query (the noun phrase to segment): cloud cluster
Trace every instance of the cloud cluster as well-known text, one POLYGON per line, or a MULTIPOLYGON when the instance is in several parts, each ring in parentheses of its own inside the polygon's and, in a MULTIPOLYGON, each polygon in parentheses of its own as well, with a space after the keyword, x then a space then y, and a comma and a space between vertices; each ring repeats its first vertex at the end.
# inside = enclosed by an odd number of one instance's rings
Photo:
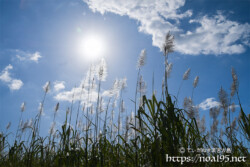
POLYGON ((219 12, 212 17, 204 16, 197 19, 191 19, 192 14, 192 10, 182 11, 179 9, 185 5, 185 0, 149 0, 145 1, 137 0, 83 0, 89 7, 92 11, 102 13, 109 12, 117 14, 122 16, 126 15, 133 19, 137 20, 139 23, 139 31, 148 34, 152 35, 152 44, 160 48, 161 49, 165 34, 169 31, 175 34, 176 40, 176 51, 185 54, 191 54, 195 55, 202 54, 237 54, 245 51, 245 47, 249 46, 250 27, 249 23, 241 24, 235 21, 230 21, 219 12), (189 20, 189 26, 194 26, 194 30, 186 30, 181 27, 180 21, 185 18, 189 20))
POLYGON ((202 110, 209 110, 211 108, 216 107, 220 107, 221 103, 215 100, 215 98, 207 98, 207 99, 200 103, 199 106, 202 110))
POLYGON ((1 71, 0 76, 0 81, 5 82, 3 83, 7 84, 11 91, 12 90, 18 90, 23 86, 23 82, 21 80, 17 79, 11 77, 10 70, 14 69, 12 68, 14 67, 10 64, 7 66, 1 71))
MULTIPOLYGON (((12 75, 10 72, 13 68, 14 67, 10 64, 7 66, 1 71, 0 76, 0 80, 8 86, 10 90, 19 90, 23 85, 23 84, 22 80, 13 78, 11 75, 12 75)), ((28 61, 38 63, 39 59, 42 57, 40 53, 41 52, 36 52, 32 53, 30 52, 26 52, 21 50, 15 49, 17 50, 6 50, 5 53, 8 54, 14 55, 16 57, 14 57, 15 59, 12 59, 12 61, 16 59, 17 59, 21 61, 28 61)))
POLYGON ((244 24, 240 24, 234 21, 229 20, 219 12, 213 17, 204 16, 198 19, 189 21, 190 24, 194 24, 196 23, 200 25, 193 31, 188 31, 184 34, 181 34, 178 38, 178 43, 175 48, 182 53, 195 55, 202 54, 216 54, 214 55, 223 54, 237 54, 245 52, 245 46, 249 46, 250 30, 250 26, 248 23, 244 24))
POLYGON ((78 87, 75 87, 68 91, 63 91, 58 93, 53 97, 57 100, 60 101, 66 101, 71 102, 72 100, 77 101, 81 100, 83 102, 95 102, 97 100, 97 96, 98 96, 96 89, 95 91, 94 89, 89 92, 86 88, 82 88, 80 84, 78 87))

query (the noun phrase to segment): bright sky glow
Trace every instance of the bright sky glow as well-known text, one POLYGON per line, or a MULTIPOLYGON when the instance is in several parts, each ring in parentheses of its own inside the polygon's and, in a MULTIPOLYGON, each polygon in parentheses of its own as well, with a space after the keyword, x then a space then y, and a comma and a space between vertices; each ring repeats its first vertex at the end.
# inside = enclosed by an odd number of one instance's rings
POLYGON ((79 45, 80 55, 81 56, 82 56, 88 60, 95 60, 105 55, 107 48, 106 43, 104 39, 101 35, 97 34, 87 34, 86 37, 85 35, 79 45))

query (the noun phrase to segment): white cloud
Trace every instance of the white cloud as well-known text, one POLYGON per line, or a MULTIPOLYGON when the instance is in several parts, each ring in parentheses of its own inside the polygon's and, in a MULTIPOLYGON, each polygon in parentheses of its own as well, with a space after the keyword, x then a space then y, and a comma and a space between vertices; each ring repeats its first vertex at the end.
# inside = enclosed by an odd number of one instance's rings
POLYGON ((35 53, 26 52, 19 50, 15 50, 16 57, 21 61, 32 61, 38 63, 39 59, 43 57, 41 56, 40 52, 33 52, 35 53))
POLYGON ((200 102, 199 107, 203 110, 209 110, 211 108, 215 107, 219 107, 221 105, 220 102, 216 101, 215 98, 211 98, 213 97, 209 98, 208 98, 201 103, 200 102))
POLYGON ((12 90, 18 90, 23 86, 23 82, 22 81, 18 79, 12 78, 10 73, 9 71, 13 69, 13 66, 10 64, 4 68, 0 74, 0 81, 5 82, 3 83, 7 84, 11 91, 12 90))
POLYGON ((194 27, 194 23, 198 23, 198 26, 193 31, 189 30, 187 32, 180 27, 180 20, 184 18, 190 18, 193 12, 189 10, 182 12, 179 9, 185 5, 185 0, 146 0, 148 1, 135 0, 82 0, 95 12, 99 12, 103 14, 106 12, 114 13, 122 16, 126 15, 133 19, 137 20, 140 23, 138 28, 140 32, 152 35, 152 44, 157 47, 161 48, 165 35, 169 31, 175 34, 176 40, 176 51, 185 54, 195 54, 193 55, 202 54, 235 54, 244 52, 246 46, 250 46, 249 42, 250 30, 250 25, 246 23, 244 24, 229 20, 220 13, 212 17, 204 16, 198 19, 190 20, 190 25, 194 27))
POLYGON ((54 84, 54 90, 58 92, 59 91, 65 89, 65 82, 63 81, 55 81, 54 84))
POLYGON ((200 54, 216 54, 214 55, 223 54, 237 54, 245 52, 245 47, 250 45, 248 45, 250 34, 250 26, 248 23, 240 24, 234 21, 229 20, 220 13, 218 14, 212 17, 204 16, 199 19, 194 20, 190 20, 190 24, 198 23, 200 25, 193 31, 188 31, 184 34, 182 34, 178 37, 177 42, 176 49, 182 53, 195 55, 200 54))
POLYGON ((68 91, 64 91, 57 93, 54 97, 56 100, 61 101, 66 101, 71 102, 72 100, 76 101, 81 100, 82 102, 82 103, 95 102, 97 99, 98 94, 96 90, 92 89, 88 94, 88 90, 86 88, 82 88, 80 85, 79 87, 75 87, 68 91), (88 99, 89 96, 89 101, 88 99))
POLYGON ((179 19, 186 18, 184 17, 189 17, 193 14, 191 10, 186 11, 181 13, 177 10, 185 4, 185 0, 150 0, 146 1, 136 0, 101 0, 103 1, 97 0, 83 0, 88 4, 90 9, 91 9, 95 12, 97 11, 103 14, 106 12, 111 12, 122 16, 126 15, 133 19, 138 20, 140 24, 139 27, 139 31, 148 34, 152 35, 153 43, 154 46, 161 46, 164 39, 165 34, 170 30, 173 32, 177 32, 182 31, 174 24, 178 24, 179 19), (174 21, 176 23, 170 23, 174 21))

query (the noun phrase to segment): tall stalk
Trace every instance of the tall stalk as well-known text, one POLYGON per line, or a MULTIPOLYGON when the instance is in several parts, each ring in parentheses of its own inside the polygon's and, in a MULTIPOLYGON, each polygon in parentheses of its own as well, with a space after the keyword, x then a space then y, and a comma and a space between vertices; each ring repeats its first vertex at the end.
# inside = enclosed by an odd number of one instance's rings
MULTIPOLYGON (((78 102, 77 115, 75 125, 75 131, 77 131, 78 120, 80 109, 82 98, 84 88, 84 84, 82 84, 81 89, 80 98, 78 102)), ((84 103, 84 105, 85 105, 85 104, 84 103)), ((85 106, 84 107, 85 109, 85 106)))
POLYGON ((98 132, 98 124, 99 120, 98 122, 99 118, 99 107, 100 103, 99 105, 100 101, 100 92, 101 84, 101 80, 99 80, 98 89, 98 95, 97 99, 96 112, 95 127, 96 137, 95 141, 97 142, 98 132))
POLYGON ((20 116, 18 125, 15 137, 15 141, 16 140, 18 133, 20 129, 22 118, 23 113, 25 109, 25 105, 24 101, 21 105, 21 115, 20 116))
POLYGON ((169 53, 173 52, 174 50, 174 36, 169 33, 171 32, 168 32, 165 37, 165 41, 163 45, 163 48, 162 48, 165 60, 164 65, 165 63, 164 73, 165 83, 164 81, 165 87, 165 93, 167 99, 168 96, 168 88, 167 77, 168 79, 167 75, 167 71, 166 70, 168 66, 168 57, 169 53))
POLYGON ((71 106, 70 109, 70 113, 69 124, 69 128, 71 128, 71 119, 73 111, 73 106, 75 98, 74 100, 75 96, 75 93, 76 87, 75 85, 74 90, 72 96, 71 106))

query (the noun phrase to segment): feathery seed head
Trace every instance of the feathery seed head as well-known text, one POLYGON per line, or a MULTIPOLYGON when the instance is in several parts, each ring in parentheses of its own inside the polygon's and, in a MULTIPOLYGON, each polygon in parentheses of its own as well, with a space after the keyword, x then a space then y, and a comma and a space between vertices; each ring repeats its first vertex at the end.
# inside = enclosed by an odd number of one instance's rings
POLYGON ((193 87, 196 88, 198 84, 199 80, 199 76, 196 76, 193 83, 193 87))
POLYGON ((165 66, 169 64, 167 59, 165 59, 164 64, 165 66))
POLYGON ((169 33, 171 32, 168 32, 165 37, 165 41, 163 45, 162 50, 164 54, 164 56, 165 56, 170 53, 174 51, 174 36, 169 33))
POLYGON ((145 65, 146 59, 146 49, 143 49, 141 52, 137 62, 137 68, 139 69, 143 66, 145 65))
POLYGON ((199 116, 199 106, 195 106, 193 103, 191 98, 189 97, 190 98, 185 97, 184 99, 183 106, 186 111, 187 109, 187 114, 189 118, 198 118, 199 116))
POLYGON ((6 131, 7 130, 11 127, 11 122, 9 122, 6 127, 6 131))
POLYGON ((189 97, 185 97, 184 100, 183 105, 184 109, 187 109, 192 103, 192 101, 190 97, 188 98, 189 97))
POLYGON ((111 96, 118 97, 119 95, 120 87, 119 89, 120 86, 119 85, 120 83, 118 79, 115 79, 114 83, 113 81, 113 86, 112 87, 109 91, 108 94, 109 92, 109 96, 111 96))
POLYGON ((201 122, 200 120, 200 125, 199 123, 200 127, 199 125, 201 133, 204 133, 206 131, 205 120, 205 116, 203 116, 201 122))
POLYGON ((46 94, 47 93, 48 93, 50 89, 50 81, 46 82, 44 86, 43 87, 43 88, 46 94))
POLYGON ((117 79, 116 78, 113 84, 113 88, 114 90, 118 90, 119 88, 119 80, 117 79))
POLYGON ((25 103, 24 101, 21 105, 21 112, 24 112, 25 108, 25 103))
POLYGON ((183 80, 188 80, 189 78, 191 69, 189 67, 186 72, 185 70, 185 72, 183 76, 183 80))
POLYGON ((96 68, 97 74, 97 79, 101 81, 105 81, 107 76, 107 65, 105 59, 101 59, 101 63, 100 61, 99 66, 98 64, 96 68))
POLYGON ((58 102, 55 107, 55 112, 57 112, 59 108, 59 102, 58 102))
POLYGON ((231 91, 231 93, 230 94, 232 98, 235 94, 236 88, 236 84, 235 86, 234 81, 231 85, 231 89, 230 87, 231 91))
POLYGON ((188 114, 188 117, 192 119, 193 118, 198 118, 199 116, 199 107, 198 106, 194 106, 193 104, 189 106, 187 112, 188 112, 187 116, 188 114))
POLYGON ((220 91, 218 93, 219 99, 223 109, 226 110, 227 110, 228 106, 228 96, 225 90, 221 87, 220 91))
POLYGON ((121 80, 120 81, 121 90, 124 90, 127 86, 127 78, 125 77, 121 80))
POLYGON ((231 87, 231 94, 229 94, 233 97, 235 93, 238 88, 239 84, 238 82, 238 78, 234 68, 232 68, 231 72, 233 81, 231 87))
POLYGON ((237 82, 238 80, 236 72, 234 68, 233 67, 231 71, 232 77, 234 82, 237 82))
POLYGON ((211 118, 212 117, 215 121, 215 118, 216 120, 220 112, 220 108, 218 107, 212 107, 214 108, 210 108, 209 113, 211 118))

